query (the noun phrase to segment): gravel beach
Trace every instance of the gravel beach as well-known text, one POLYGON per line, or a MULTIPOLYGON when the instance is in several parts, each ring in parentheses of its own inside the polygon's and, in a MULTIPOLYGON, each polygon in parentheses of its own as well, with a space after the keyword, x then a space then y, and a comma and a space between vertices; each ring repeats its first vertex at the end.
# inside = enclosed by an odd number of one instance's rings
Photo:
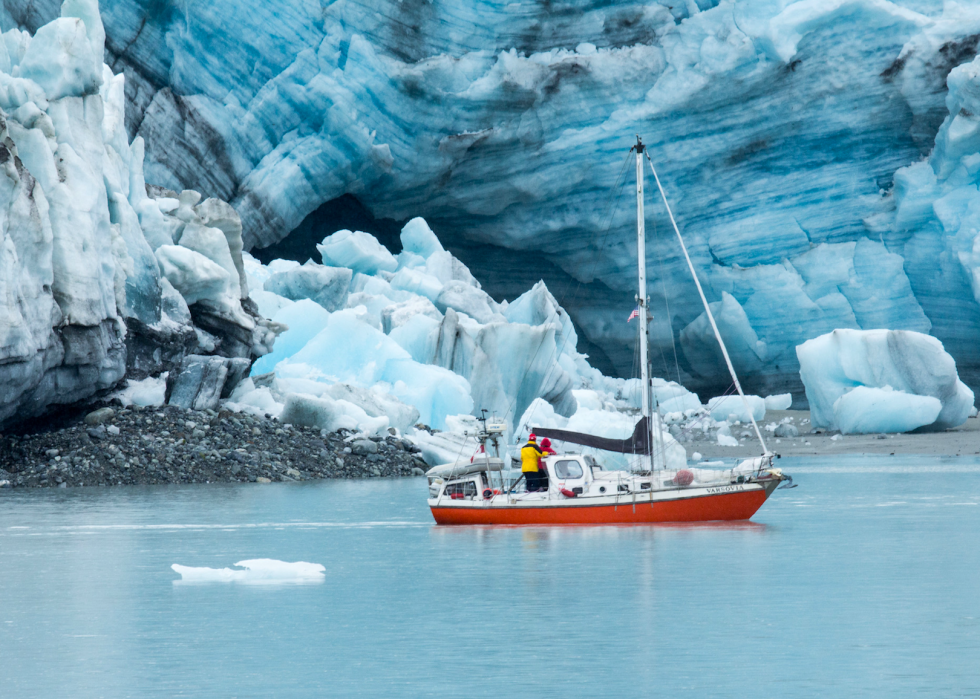
POLYGON ((106 407, 66 420, 55 430, 0 436, 0 487, 64 487, 180 483, 303 481, 312 479, 420 476, 428 468, 412 443, 392 436, 382 439, 359 439, 344 431, 326 434, 312 428, 293 427, 274 420, 226 411, 192 411, 171 407, 133 408, 106 407))
MULTIPOLYGON (((132 408, 106 407, 65 420, 57 428, 33 433, 0 435, 0 487, 67 487, 141 484, 300 481, 325 478, 420 477, 428 467, 413 444, 397 437, 358 439, 350 432, 323 433, 313 428, 295 427, 275 420, 227 411, 193 411, 172 407, 132 408)), ((972 418, 960 427, 942 432, 895 434, 844 435, 834 432, 811 432, 808 411, 769 411, 761 424, 770 449, 782 456, 825 456, 831 454, 880 454, 980 455, 980 420, 972 418)), ((760 450, 749 425, 736 425, 730 430, 739 440, 739 446, 723 446, 696 430, 678 433, 693 464, 697 453, 705 460, 758 455, 760 450)))
MULTIPOLYGON (((837 432, 812 432, 809 411, 768 411, 760 425, 770 450, 783 456, 825 456, 835 454, 860 454, 893 455, 912 454, 950 455, 980 455, 980 420, 972 417, 959 427, 941 432, 851 435, 842 435, 837 432), (766 425, 773 426, 783 424, 790 425, 798 432, 798 436, 777 436, 779 432, 764 429, 766 425)), ((758 456, 761 450, 757 440, 752 434, 750 424, 731 428, 732 435, 739 438, 739 446, 721 446, 716 441, 695 438, 684 444, 690 458, 695 451, 707 459, 729 457, 758 456)), ((782 433, 793 432, 783 427, 782 433)))

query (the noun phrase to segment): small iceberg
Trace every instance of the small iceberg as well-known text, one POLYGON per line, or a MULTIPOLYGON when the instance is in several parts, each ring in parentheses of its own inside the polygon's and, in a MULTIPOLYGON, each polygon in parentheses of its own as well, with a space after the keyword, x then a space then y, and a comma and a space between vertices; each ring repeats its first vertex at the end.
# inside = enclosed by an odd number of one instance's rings
POLYGON ((174 583, 190 583, 231 582, 251 584, 281 584, 285 583, 304 584, 322 582, 325 578, 325 567, 320 564, 305 562, 286 562, 273 559, 254 559, 241 561, 235 564, 235 568, 225 568, 191 567, 174 564, 170 567, 182 577, 174 583))

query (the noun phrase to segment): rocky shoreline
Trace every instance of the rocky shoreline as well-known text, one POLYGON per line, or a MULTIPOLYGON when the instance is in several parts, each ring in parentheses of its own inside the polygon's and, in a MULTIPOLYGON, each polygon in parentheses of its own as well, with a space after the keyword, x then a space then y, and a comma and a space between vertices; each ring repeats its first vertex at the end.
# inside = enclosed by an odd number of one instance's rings
POLYGON ((414 444, 394 436, 367 439, 346 431, 328 433, 312 428, 296 427, 271 419, 226 411, 193 411, 170 406, 142 408, 134 405, 128 408, 106 407, 68 419, 60 429, 26 434, 0 435, 0 488, 59 487, 236 482, 282 482, 334 478, 406 477, 423 475, 427 467, 414 444))

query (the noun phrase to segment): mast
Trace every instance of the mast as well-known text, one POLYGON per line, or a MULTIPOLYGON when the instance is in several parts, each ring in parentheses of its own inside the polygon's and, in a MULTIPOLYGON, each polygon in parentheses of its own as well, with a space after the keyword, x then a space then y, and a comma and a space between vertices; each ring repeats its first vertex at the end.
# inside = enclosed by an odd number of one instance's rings
POLYGON ((638 135, 637 142, 634 147, 636 155, 637 238, 638 268, 638 287, 637 306, 639 313, 640 356, 642 391, 642 416, 647 419, 647 433, 650 455, 650 471, 654 470, 654 460, 653 419, 651 413, 651 403, 648 355, 648 302, 646 290, 646 273, 645 230, 643 188, 644 183, 643 164, 643 155, 645 147, 638 135))
MULTIPOLYGON (((746 411, 749 416, 758 439, 763 449, 763 456, 771 455, 755 420, 737 376, 723 340, 721 336, 684 242, 672 213, 663 188, 652 162, 648 155, 651 169, 671 222, 676 234, 691 274, 697 288, 710 324, 720 348, 737 391, 741 398, 746 411)), ((638 153, 637 160, 639 169, 640 157, 638 153)))

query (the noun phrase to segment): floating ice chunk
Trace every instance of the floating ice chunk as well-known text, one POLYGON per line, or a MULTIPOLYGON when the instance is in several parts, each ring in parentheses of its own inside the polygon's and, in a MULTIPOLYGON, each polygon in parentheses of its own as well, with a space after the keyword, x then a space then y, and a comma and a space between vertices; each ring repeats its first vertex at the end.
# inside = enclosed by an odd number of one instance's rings
POLYGON ((114 393, 111 397, 119 399, 123 406, 135 405, 144 407, 149 406, 160 406, 165 404, 166 381, 167 375, 166 373, 159 377, 148 377, 142 380, 129 380, 125 388, 114 393))
POLYGON ((251 374, 258 375, 272 371, 279 362, 292 356, 301 349, 326 326, 330 315, 321 305, 309 299, 302 299, 281 310, 273 316, 272 321, 285 325, 288 329, 276 338, 272 352, 259 358, 252 367, 251 374))
POLYGON ((288 270, 274 273, 264 282, 264 289, 292 300, 311 299, 330 312, 337 310, 345 305, 352 278, 352 270, 340 267, 328 267, 308 261, 305 265, 288 270))
POLYGON ((753 419, 758 421, 763 419, 766 408, 764 399, 758 396, 746 395, 744 403, 740 395, 713 398, 709 400, 708 409, 713 419, 717 421, 725 421, 734 415, 735 420, 747 423, 753 419), (748 405, 751 415, 746 411, 745 401, 748 405))
POLYGON ((405 251, 419 255, 423 258, 427 258, 437 252, 444 252, 445 250, 435 234, 422 217, 415 217, 405 224, 400 234, 400 238, 405 251))
MULTIPOLYGON (((796 348, 801 367, 800 373, 810 406, 813 427, 838 430, 836 403, 843 395, 861 386, 884 389, 888 387, 894 390, 893 396, 902 393, 937 398, 943 407, 930 427, 940 429, 957 426, 965 421, 974 402, 974 394, 957 376, 955 362, 937 338, 911 331, 872 330, 837 330, 810 340, 796 348)), ((874 405, 869 399, 854 399, 853 405, 846 403, 850 427, 865 424, 853 413, 858 407, 874 405)), ((926 413, 926 402, 914 402, 917 420, 926 413)))
POLYGON ((382 270, 393 272, 397 269, 398 264, 393 255, 370 234, 358 231, 341 230, 325 238, 317 247, 325 266, 344 267, 368 275, 373 275, 382 270))
POLYGON ((836 423, 842 434, 854 434, 906 432, 934 423, 943 407, 940 399, 930 396, 922 396, 888 389, 859 386, 837 398, 833 407, 836 423))
POLYGON ((174 564, 170 567, 181 576, 181 580, 174 582, 193 583, 222 582, 235 582, 251 584, 316 583, 325 580, 325 567, 320 564, 305 562, 286 562, 273 559, 250 559, 234 564, 238 570, 230 568, 217 569, 205 567, 191 567, 174 564))
POLYGON ((788 393, 787 394, 783 394, 768 396, 765 399, 765 406, 766 410, 790 410, 792 403, 792 394, 788 393))

